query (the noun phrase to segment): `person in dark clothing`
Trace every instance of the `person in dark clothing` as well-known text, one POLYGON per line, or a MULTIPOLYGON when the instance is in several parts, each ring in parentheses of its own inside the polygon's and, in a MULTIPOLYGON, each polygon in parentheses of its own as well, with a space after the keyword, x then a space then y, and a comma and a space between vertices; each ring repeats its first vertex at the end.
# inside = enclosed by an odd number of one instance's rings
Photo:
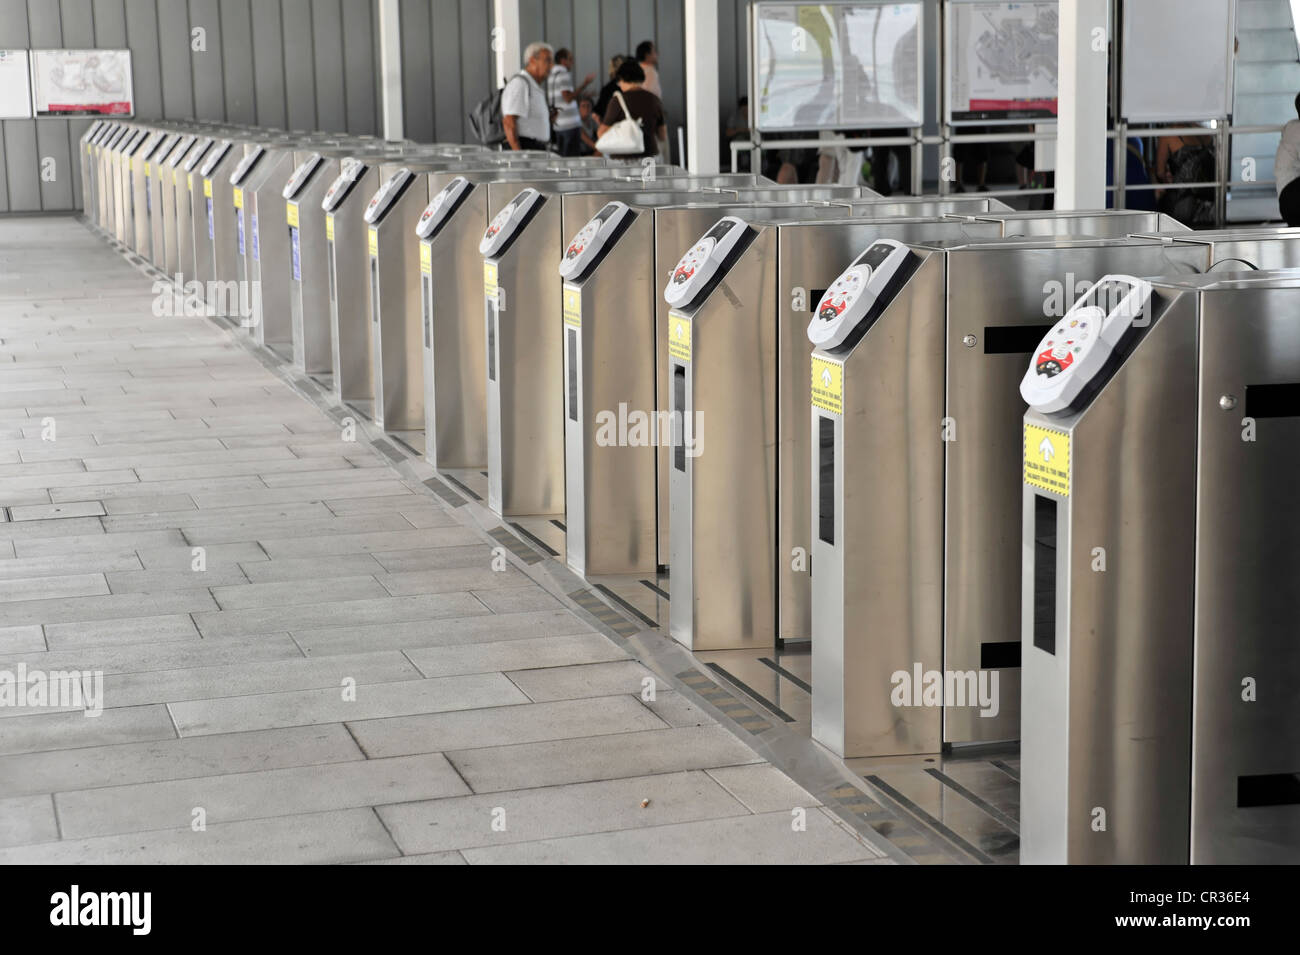
MULTIPOLYGON (((657 96, 641 87, 646 76, 640 65, 634 61, 625 61, 618 69, 618 85, 632 118, 640 122, 644 141, 644 149, 642 153, 618 157, 632 159, 646 157, 656 157, 658 153, 658 141, 667 139, 666 120, 661 102, 657 96)), ((618 97, 613 97, 602 119, 598 134, 603 135, 610 127, 626 117, 618 97)))
POLYGON ((618 69, 628 58, 623 54, 616 54, 610 58, 609 69, 609 80, 600 90, 594 104, 594 112, 597 118, 603 117, 613 96, 613 92, 618 90, 618 69))

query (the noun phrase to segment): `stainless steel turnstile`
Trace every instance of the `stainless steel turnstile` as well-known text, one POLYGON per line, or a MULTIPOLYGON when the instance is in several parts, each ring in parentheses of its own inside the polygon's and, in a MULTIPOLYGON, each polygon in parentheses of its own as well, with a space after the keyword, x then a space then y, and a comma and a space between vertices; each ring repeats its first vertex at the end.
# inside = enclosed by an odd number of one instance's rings
POLYGON ((211 135, 205 134, 198 137, 180 165, 175 201, 176 206, 178 270, 186 281, 199 281, 200 261, 211 258, 211 247, 207 235, 206 207, 202 189, 202 179, 198 171, 203 160, 216 141, 211 135))
POLYGON ((148 224, 145 234, 143 256, 160 269, 165 265, 164 250, 164 214, 163 177, 167 162, 173 151, 183 140, 183 134, 174 130, 169 130, 151 156, 145 160, 144 183, 148 224))
POLYGON ((124 127, 123 132, 110 152, 106 154, 113 175, 113 234, 119 243, 134 250, 135 234, 136 153, 146 148, 153 131, 140 127, 124 127))
POLYGON ((943 744, 1013 740, 1020 736, 1018 457, 1023 404, 1016 390, 1025 357, 1083 284, 1120 267, 1151 274, 1201 270, 1208 262, 1205 250, 1138 239, 1041 238, 962 243, 914 243, 907 246, 908 278, 898 289, 887 288, 844 345, 815 352, 811 368, 813 528, 812 559, 813 737, 843 757, 937 752, 943 744), (996 692, 996 704, 976 706, 969 693, 960 699, 924 698, 919 683, 946 679, 996 692))
POLYGON ((332 356, 329 326, 330 299, 324 217, 321 201, 330 185, 337 177, 342 156, 332 150, 308 150, 295 152, 296 168, 283 189, 290 246, 290 304, 293 363, 298 370, 313 376, 332 375, 332 356))
POLYGON ((1120 863, 1295 864, 1300 861, 1300 721, 1297 717, 1300 652, 1294 629, 1294 583, 1300 576, 1300 513, 1294 505, 1294 476, 1300 464, 1300 272, 1217 273, 1144 282, 1129 275, 1110 276, 1046 337, 1025 372, 1025 390, 1035 403, 1023 418, 1022 465, 1024 716, 1021 768, 1021 861, 1028 863, 1120 863), (1085 323, 1095 335, 1090 348, 1078 333, 1085 323))
POLYGON ((151 223, 151 199, 148 184, 155 155, 168 140, 170 135, 160 130, 149 130, 132 156, 123 159, 129 170, 129 197, 131 204, 130 221, 132 230, 127 243, 131 249, 147 259, 150 257, 152 236, 151 223))
MULTIPOLYGON (((231 176, 243 158, 243 150, 234 140, 226 139, 215 142, 199 165, 203 202, 202 220, 206 227, 207 245, 211 252, 205 259, 200 247, 196 245, 196 275, 205 287, 205 297, 211 307, 213 296, 206 291, 214 286, 238 288, 231 284, 238 280, 235 210, 233 204, 233 188, 230 183, 231 176)), ((225 313, 234 316, 237 310, 225 313)))
POLYGON ((855 214, 874 217, 907 216, 920 216, 929 217, 949 215, 976 216, 1014 211, 998 199, 956 196, 906 196, 842 200, 855 214))
POLYGON ((1196 244, 1209 246, 1210 268, 1219 271, 1235 271, 1247 269, 1276 270, 1300 267, 1300 228, 1259 227, 1193 231, 1181 230, 1171 233, 1139 233, 1138 237, 1149 237, 1176 244, 1196 244))
POLYGON ((161 213, 155 235, 155 250, 159 258, 155 263, 169 277, 175 279, 180 272, 178 246, 179 213, 177 201, 180 183, 180 167, 197 138, 193 133, 182 133, 169 153, 158 165, 157 173, 158 205, 161 213))
POLYGON ((89 221, 97 225, 99 224, 96 211, 97 205, 98 183, 94 171, 94 153, 93 144, 109 122, 98 118, 90 124, 78 140, 78 158, 82 188, 81 192, 84 214, 89 221))
POLYGON ((483 255, 487 356, 488 504, 495 514, 506 516, 562 514, 565 506, 561 284, 556 268, 567 242, 559 194, 584 191, 614 197, 621 192, 645 191, 643 182, 610 178, 487 184, 489 208, 498 209, 479 246, 483 255), (508 194, 510 201, 493 201, 508 194))

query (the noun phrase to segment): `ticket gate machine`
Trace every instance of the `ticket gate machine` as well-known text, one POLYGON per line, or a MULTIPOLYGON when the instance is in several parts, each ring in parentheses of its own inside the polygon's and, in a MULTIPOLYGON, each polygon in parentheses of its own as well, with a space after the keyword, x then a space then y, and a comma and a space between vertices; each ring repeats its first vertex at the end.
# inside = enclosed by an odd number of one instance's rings
POLYGON ((150 196, 148 182, 155 153, 168 141, 169 135, 160 130, 148 130, 131 156, 122 159, 129 172, 128 180, 130 191, 124 198, 124 203, 129 201, 131 206, 129 217, 131 230, 126 244, 134 251, 146 259, 150 257, 151 229, 150 196))
POLYGON ((207 287, 208 283, 231 283, 237 280, 236 214, 233 204, 233 189, 229 179, 243 158, 243 148, 233 140, 226 139, 215 142, 201 162, 199 168, 205 210, 201 215, 206 225, 207 244, 211 251, 205 263, 200 248, 196 245, 196 272, 199 279, 207 287))
POLYGON ((205 256, 210 262, 211 248, 207 235, 206 209, 201 177, 198 171, 208 152, 217 142, 210 134, 198 137, 180 165, 175 201, 176 205, 178 270, 186 281, 198 280, 200 263, 205 256))
POLYGON ((811 361, 812 600, 813 738, 844 758, 938 752, 942 745, 1009 740, 1020 738, 1020 628, 1019 455, 1024 405, 1017 391, 1027 354, 1072 300, 1075 288, 1121 267, 1145 274, 1195 272, 1207 264, 1206 250, 1162 245, 1157 239, 1046 238, 907 244, 903 267, 890 276, 867 260, 852 267, 822 297, 814 323, 845 331, 845 341, 819 346, 811 361), (925 699, 920 684, 938 679, 937 696, 925 699), (993 702, 979 706, 975 689, 993 702))
POLYGON ((140 252, 143 257, 156 266, 163 261, 163 244, 162 171, 166 160, 182 137, 180 133, 171 130, 165 132, 157 147, 144 160, 143 178, 144 216, 140 217, 140 209, 137 205, 137 234, 142 236, 140 252))
POLYGON ((866 215, 874 218, 895 216, 930 217, 947 215, 964 216, 976 216, 1014 211, 1007 204, 992 198, 979 198, 956 195, 952 196, 909 196, 849 199, 842 201, 853 210, 853 215, 866 215))
POLYGON ((1209 246, 1210 269, 1222 271, 1235 271, 1247 269, 1276 270, 1300 267, 1300 228, 1261 227, 1214 230, 1182 231, 1171 233, 1138 233, 1140 237, 1156 238, 1171 244, 1196 244, 1209 246))
POLYGON ((1300 323, 1296 311, 1300 273, 1256 271, 1141 280, 1128 274, 1104 276, 1045 337, 1025 370, 1021 391, 1032 403, 1023 420, 1023 506, 1021 631, 1024 659, 1024 727, 1021 754, 1021 861, 1026 863, 1267 864, 1300 863, 1300 720, 1296 719, 1300 653, 1294 627, 1294 583, 1300 576, 1300 513, 1294 506, 1294 477, 1300 464, 1300 323))
POLYGON ((149 135, 149 131, 141 127, 123 127, 110 151, 106 151, 106 163, 112 178, 112 192, 108 200, 112 208, 109 214, 112 224, 112 233, 119 243, 130 248, 134 241, 134 153, 141 148, 149 135))
POLYGON ((92 219, 98 227, 112 235, 109 207, 111 203, 112 187, 111 180, 106 176, 107 162, 105 156, 106 144, 114 140, 118 134, 122 132, 122 125, 106 120, 101 123, 92 136, 89 143, 88 161, 94 188, 93 204, 88 209, 92 219))
POLYGON ((91 222, 98 224, 96 219, 97 185, 93 170, 93 157, 94 153, 92 144, 107 124, 106 120, 94 120, 79 138, 78 156, 82 187, 81 191, 84 213, 91 222))
MULTIPOLYGON (((421 296, 424 330, 424 385, 426 458, 436 469, 483 469, 487 463, 485 336, 484 322, 479 318, 484 266, 477 246, 489 221, 487 183, 556 180, 572 177, 570 172, 532 170, 513 166, 428 173, 429 206, 422 213, 415 230, 420 243, 421 296)), ((654 182, 656 190, 664 183, 693 182, 676 176, 654 182)), ((755 176, 731 177, 752 185, 755 176)), ((712 176, 709 181, 731 181, 712 176)))
POLYGON ((174 278, 179 271, 178 238, 178 207, 177 200, 180 183, 180 167, 197 138, 193 133, 183 133, 179 138, 168 155, 160 162, 155 172, 158 197, 157 207, 160 211, 154 231, 154 247, 157 258, 156 265, 170 278, 174 278))
POLYGON ((320 203, 330 184, 338 176, 340 156, 331 150, 301 150, 294 155, 298 165, 281 192, 285 201, 290 249, 290 311, 294 367, 309 375, 329 375, 333 372, 329 326, 329 287, 323 210, 320 203))
POLYGON ((609 178, 601 179, 488 183, 488 207, 497 209, 478 247, 483 259, 487 369, 488 505, 499 516, 562 514, 565 507, 561 282, 555 267, 567 243, 559 194, 574 192, 614 193, 646 190, 641 181, 609 178), (494 200, 507 194, 513 197, 501 204, 494 200))

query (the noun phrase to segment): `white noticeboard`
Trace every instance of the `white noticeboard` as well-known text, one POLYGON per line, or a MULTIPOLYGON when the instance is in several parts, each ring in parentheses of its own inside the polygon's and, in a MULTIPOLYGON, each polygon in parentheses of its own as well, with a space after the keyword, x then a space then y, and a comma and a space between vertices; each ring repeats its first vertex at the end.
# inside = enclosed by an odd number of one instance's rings
POLYGON ((914 127, 923 124, 922 4, 918 2, 892 3, 852 2, 826 3, 758 2, 751 7, 751 40, 752 62, 750 106, 755 128, 763 132, 865 128, 914 127))
POLYGON ((31 80, 36 116, 101 115, 131 116, 134 111, 130 51, 126 50, 93 49, 89 50, 31 50, 31 80))
POLYGON ((1057 0, 1039 0, 1028 2, 990 2, 986 0, 951 0, 946 6, 946 67, 947 83, 946 112, 949 123, 993 123, 1055 118, 1057 114, 1059 7, 1057 0))
POLYGON ((1121 116, 1131 123, 1191 121, 1227 117, 1232 110, 1233 50, 1235 35, 1235 0, 1127 0, 1123 7, 1121 58, 1121 116))
POLYGON ((33 113, 29 71, 29 59, 27 50, 0 50, 0 119, 31 118, 33 113))

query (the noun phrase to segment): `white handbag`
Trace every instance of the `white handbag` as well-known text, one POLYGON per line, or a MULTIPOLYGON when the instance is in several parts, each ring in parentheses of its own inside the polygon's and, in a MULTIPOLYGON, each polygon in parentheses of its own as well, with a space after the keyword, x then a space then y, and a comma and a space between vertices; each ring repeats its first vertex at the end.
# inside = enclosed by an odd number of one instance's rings
POLYGON ((595 145, 597 150, 604 155, 638 155, 645 152, 645 143, 639 119, 633 118, 620 91, 615 91, 614 96, 618 101, 624 113, 624 118, 613 125, 598 139, 595 145))

